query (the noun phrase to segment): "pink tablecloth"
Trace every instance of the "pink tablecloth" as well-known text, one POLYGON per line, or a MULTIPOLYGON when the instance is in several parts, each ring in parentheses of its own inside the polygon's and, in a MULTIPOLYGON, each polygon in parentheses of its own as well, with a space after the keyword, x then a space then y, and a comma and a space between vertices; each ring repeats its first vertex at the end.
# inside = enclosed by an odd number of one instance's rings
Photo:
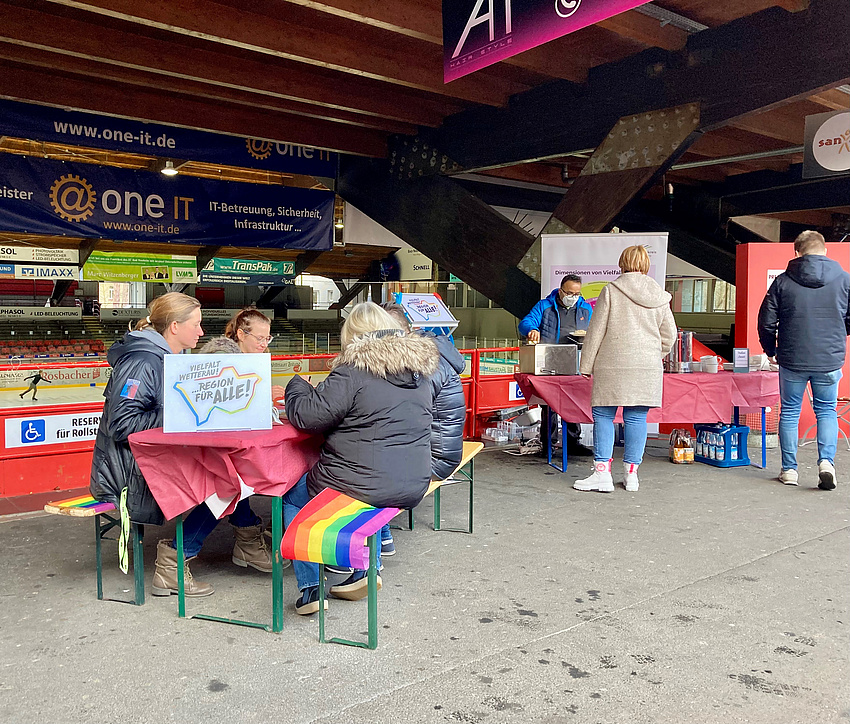
MULTIPOLYGON (((712 423, 729 421, 734 407, 745 408, 757 408, 775 406, 779 401, 778 372, 757 372, 743 373, 719 372, 721 373, 664 374, 663 407, 650 410, 647 420, 652 423, 712 423)), ((518 373, 514 376, 528 401, 535 397, 541 400, 565 420, 571 422, 592 423, 591 404, 592 380, 577 376, 540 376, 518 373)))
POLYGON ((287 492, 318 459, 322 438, 304 433, 286 423, 265 431, 186 433, 165 433, 159 428, 132 434, 129 439, 132 451, 150 489, 165 516, 169 520, 201 503, 215 493, 224 501, 237 496, 221 515, 231 512, 242 489, 240 480, 257 494, 279 496, 287 492))

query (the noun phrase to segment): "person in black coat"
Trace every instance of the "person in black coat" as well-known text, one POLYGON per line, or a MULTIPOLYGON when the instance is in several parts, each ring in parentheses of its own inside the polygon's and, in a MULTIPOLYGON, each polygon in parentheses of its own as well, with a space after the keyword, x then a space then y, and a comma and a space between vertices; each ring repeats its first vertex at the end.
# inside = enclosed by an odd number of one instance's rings
MULTIPOLYGON (((135 328, 109 349, 107 359, 113 371, 104 392, 105 401, 94 448, 89 490, 94 498, 112 503, 119 509, 123 489, 127 488, 126 505, 129 518, 136 523, 162 525, 164 518, 135 461, 127 438, 133 433, 162 426, 164 359, 166 354, 178 353, 196 346, 202 334, 200 302, 182 293, 171 292, 156 298, 149 307, 150 314, 136 324, 135 328)), ((213 588, 192 580, 190 575, 187 579, 187 595, 209 595, 213 588)), ((176 580, 176 551, 174 561, 174 575, 176 580)))
MULTIPOLYGON (((332 488, 372 506, 410 508, 418 504, 428 490, 431 468, 430 430, 432 421, 432 397, 429 379, 438 368, 439 354, 433 340, 406 334, 389 314, 371 302, 356 305, 342 328, 342 351, 333 362, 333 372, 315 388, 296 375, 286 387, 286 412, 288 420, 298 429, 326 436, 318 463, 284 496, 284 522, 288 526, 303 506, 324 488, 332 488)), ((301 593, 295 608, 300 615, 318 612, 318 565, 295 560, 293 566, 301 593)), ((336 597, 357 600, 367 594, 365 571, 355 571, 345 582, 330 589, 336 597)))

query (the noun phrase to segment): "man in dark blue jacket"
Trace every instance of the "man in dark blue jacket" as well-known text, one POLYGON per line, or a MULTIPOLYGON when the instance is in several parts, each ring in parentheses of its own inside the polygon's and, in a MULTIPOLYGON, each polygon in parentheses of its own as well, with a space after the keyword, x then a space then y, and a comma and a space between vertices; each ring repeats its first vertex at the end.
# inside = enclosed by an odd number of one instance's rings
POLYGON ((838 262, 827 258, 824 236, 815 231, 803 231, 795 241, 795 258, 789 262, 786 271, 773 281, 761 306, 758 321, 759 340, 765 353, 779 364, 781 403, 779 433, 782 463, 779 480, 787 485, 798 485, 797 462, 798 427, 802 401, 807 385, 811 384, 813 409, 817 418, 819 489, 831 490, 836 487, 834 461, 838 432, 836 409, 838 385, 845 360, 846 340, 850 330, 850 276, 838 262))
MULTIPOLYGON (((563 344, 575 344, 580 342, 571 334, 578 330, 587 330, 592 313, 592 307, 581 295, 581 278, 574 274, 568 274, 563 277, 559 288, 554 290, 545 298, 538 302, 520 323, 518 329, 532 343, 563 344)), ((567 423, 569 454, 589 456, 593 452, 580 444, 581 430, 577 423, 567 423)), ((554 415, 549 415, 545 407, 549 419, 542 422, 541 430, 548 430, 553 440, 557 437, 557 426, 554 415)))
POLYGON ((555 289, 545 298, 538 302, 519 324, 519 332, 534 344, 538 342, 554 344, 576 343, 570 335, 577 330, 587 330, 593 309, 581 295, 581 278, 573 273, 563 276, 559 289, 555 289))

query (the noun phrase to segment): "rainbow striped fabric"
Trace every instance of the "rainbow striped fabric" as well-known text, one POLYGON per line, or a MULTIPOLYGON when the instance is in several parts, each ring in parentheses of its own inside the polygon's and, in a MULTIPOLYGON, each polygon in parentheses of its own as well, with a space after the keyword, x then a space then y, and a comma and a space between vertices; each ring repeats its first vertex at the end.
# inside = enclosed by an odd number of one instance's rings
POLYGON ((90 495, 85 495, 58 501, 54 501, 49 503, 44 506, 45 511, 50 513, 57 514, 69 515, 77 517, 87 517, 114 510, 115 506, 111 503, 98 501, 90 495))
POLYGON ((401 511, 397 508, 375 508, 335 490, 325 489, 308 502, 286 529, 281 546, 281 553, 284 558, 347 567, 364 570, 369 567, 369 552, 365 539, 377 532, 401 511))

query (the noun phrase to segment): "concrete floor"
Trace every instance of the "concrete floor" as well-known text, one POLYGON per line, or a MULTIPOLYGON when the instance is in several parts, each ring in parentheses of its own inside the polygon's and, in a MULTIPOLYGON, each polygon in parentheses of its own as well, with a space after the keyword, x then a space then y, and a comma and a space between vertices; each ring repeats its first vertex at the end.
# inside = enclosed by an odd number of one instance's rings
MULTIPOLYGON (((291 569, 285 575, 287 605, 283 635, 176 617, 176 599, 152 599, 142 608, 95 600, 92 523, 48 515, 0 518, 0 652, 0 722, 13 724, 97 722, 374 723, 449 722, 578 724, 707 723, 824 724, 850 720, 848 693, 848 502, 850 482, 829 493, 817 490, 812 446, 801 450, 801 487, 785 487, 774 480, 779 452, 770 450, 771 473, 753 468, 720 470, 701 465, 672 466, 657 447, 642 467, 639 493, 578 493, 569 486, 586 469, 579 459, 564 476, 537 460, 487 451, 478 458, 475 535, 431 531, 431 501, 419 507, 415 532, 396 533, 397 555, 387 561, 379 603, 380 638, 377 652, 317 643, 317 619, 296 617, 291 608, 297 594, 291 569)), ((232 532, 224 523, 213 534, 192 572, 217 586, 215 596, 188 604, 191 611, 270 620, 269 578, 229 563, 232 532)), ((365 634, 366 602, 330 601, 329 635, 365 634)), ((133 580, 118 573, 114 548, 105 548, 107 595, 129 595, 133 580)), ((463 523, 463 489, 443 493, 446 523, 463 523)), ((149 591, 156 539, 172 530, 149 529, 145 550, 149 591)), ((267 516, 270 502, 259 499, 255 509, 267 516)), ((839 474, 850 457, 839 452, 839 474)))

